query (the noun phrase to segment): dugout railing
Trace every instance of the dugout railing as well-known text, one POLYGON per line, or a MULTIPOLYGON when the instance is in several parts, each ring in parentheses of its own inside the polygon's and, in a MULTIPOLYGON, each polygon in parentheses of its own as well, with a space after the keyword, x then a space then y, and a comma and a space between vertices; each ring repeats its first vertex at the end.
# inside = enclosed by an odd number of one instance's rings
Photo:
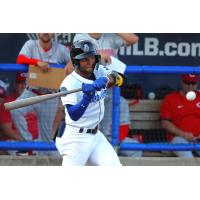
MULTIPOLYGON (((112 144, 114 147, 118 147, 122 150, 132 150, 155 151, 191 151, 200 150, 200 144, 195 143, 189 144, 183 144, 151 143, 146 144, 142 143, 141 144, 131 143, 119 143, 119 121, 120 97, 119 99, 120 94, 120 90, 117 86, 113 90, 113 100, 112 123, 112 144)), ((200 73, 200 67, 186 66, 128 66, 125 73, 134 74, 143 74, 141 73, 150 74, 172 74, 195 73, 200 73)), ((0 150, 39 150, 46 151, 44 150, 52 151, 56 150, 55 144, 52 141, 51 143, 45 142, 8 142, 0 141, 0 150)), ((27 71, 27 65, 11 64, 0 64, 0 71, 9 72, 27 71)), ((52 65, 55 67, 62 67, 59 65, 52 65)))

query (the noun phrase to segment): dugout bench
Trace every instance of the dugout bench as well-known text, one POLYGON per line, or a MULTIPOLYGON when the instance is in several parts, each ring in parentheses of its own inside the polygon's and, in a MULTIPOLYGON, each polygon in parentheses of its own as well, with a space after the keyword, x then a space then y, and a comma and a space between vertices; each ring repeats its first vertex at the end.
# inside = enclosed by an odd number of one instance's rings
MULTIPOLYGON (((129 101, 129 106, 131 122, 131 129, 129 135, 131 136, 138 135, 142 137, 143 141, 143 143, 163 143, 167 142, 166 137, 166 131, 161 127, 160 114, 160 107, 162 100, 133 99, 127 101, 129 101)), ((144 156, 159 157, 174 157, 175 155, 171 152, 144 152, 144 156)))

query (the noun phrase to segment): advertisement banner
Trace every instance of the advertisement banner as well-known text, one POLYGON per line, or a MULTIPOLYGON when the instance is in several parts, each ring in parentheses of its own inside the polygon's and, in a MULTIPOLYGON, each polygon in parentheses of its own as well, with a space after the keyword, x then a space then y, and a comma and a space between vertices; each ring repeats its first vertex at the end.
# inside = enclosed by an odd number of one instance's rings
POLYGON ((160 66, 164 65, 169 66, 200 66, 200 34, 198 33, 193 34, 189 33, 171 33, 167 34, 163 33, 159 34, 150 34, 146 33, 144 34, 137 34, 139 37, 139 42, 133 46, 125 47, 127 48, 122 47, 119 52, 119 58, 123 61, 128 65, 149 65, 160 66))
MULTIPOLYGON (((200 33, 136 33, 139 37, 139 42, 136 44, 128 47, 124 47, 120 48, 119 53, 119 58, 129 66, 134 65, 156 65, 163 66, 161 65, 174 66, 199 66, 200 60, 200 33)), ((0 63, 16 63, 16 58, 21 48, 25 42, 29 39, 37 39, 37 34, 33 33, 17 33, 19 34, 11 33, 0 33, 0 63)), ((67 46, 70 46, 73 40, 74 34, 72 33, 56 33, 55 36, 55 40, 67 46)))

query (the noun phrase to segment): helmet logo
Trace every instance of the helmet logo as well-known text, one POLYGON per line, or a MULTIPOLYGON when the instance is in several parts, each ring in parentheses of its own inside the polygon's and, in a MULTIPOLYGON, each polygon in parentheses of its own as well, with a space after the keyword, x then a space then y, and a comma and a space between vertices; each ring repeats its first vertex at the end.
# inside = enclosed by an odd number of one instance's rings
POLYGON ((90 48, 89 47, 87 44, 84 44, 84 48, 83 46, 84 52, 88 52, 90 48))

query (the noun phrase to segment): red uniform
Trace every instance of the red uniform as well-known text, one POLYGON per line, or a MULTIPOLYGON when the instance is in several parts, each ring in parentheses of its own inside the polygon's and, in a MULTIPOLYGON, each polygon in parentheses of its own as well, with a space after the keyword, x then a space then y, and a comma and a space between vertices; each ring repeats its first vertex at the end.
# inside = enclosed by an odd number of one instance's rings
MULTIPOLYGON (((6 110, 5 111, 4 103, 13 101, 17 99, 16 93, 13 93, 9 96, 4 98, 4 102, 0 105, 0 123, 12 123, 12 126, 13 130, 17 130, 16 129, 15 125, 12 119, 10 111, 6 110)), ((38 131, 37 118, 35 113, 29 113, 26 115, 26 119, 28 123, 28 128, 32 135, 33 140, 34 139, 38 138, 38 131)), ((3 140, 8 140, 10 139, 6 137, 2 137, 3 140)))
MULTIPOLYGON (((195 100, 191 101, 188 101, 185 96, 181 95, 180 92, 174 92, 166 96, 163 101, 161 105, 160 114, 161 119, 165 119, 169 120, 177 127, 184 131, 193 133, 194 137, 200 136, 200 92, 198 91, 197 90, 195 100)), ((167 138, 169 142, 173 139, 174 135, 167 133, 167 138)))

